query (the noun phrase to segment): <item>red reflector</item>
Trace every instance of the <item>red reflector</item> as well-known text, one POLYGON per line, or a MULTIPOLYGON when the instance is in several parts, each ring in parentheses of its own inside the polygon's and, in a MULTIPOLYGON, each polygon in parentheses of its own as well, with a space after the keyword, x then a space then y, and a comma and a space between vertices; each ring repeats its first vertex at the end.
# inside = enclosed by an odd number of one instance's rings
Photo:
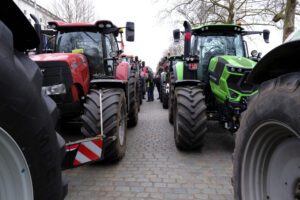
POLYGON ((185 40, 189 40, 187 41, 191 40, 191 32, 186 32, 185 35, 185 40))
POLYGON ((198 67, 197 63, 190 63, 189 65, 189 69, 192 70, 197 70, 197 65, 198 67))

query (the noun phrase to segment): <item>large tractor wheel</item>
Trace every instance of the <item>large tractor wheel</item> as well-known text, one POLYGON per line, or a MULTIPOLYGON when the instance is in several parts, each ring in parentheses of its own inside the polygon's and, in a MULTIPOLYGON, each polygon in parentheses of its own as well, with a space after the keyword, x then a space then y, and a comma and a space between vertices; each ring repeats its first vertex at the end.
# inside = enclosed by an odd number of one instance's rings
POLYGON ((143 87, 142 80, 143 82, 142 78, 139 78, 140 87, 139 88, 139 95, 140 105, 144 104, 143 103, 143 87))
POLYGON ((233 159, 234 169, 233 181, 235 200, 253 200, 268 199, 272 200, 295 199, 300 199, 300 138, 300 125, 299 121, 300 111, 300 73, 291 73, 266 82, 261 85, 259 89, 259 93, 252 99, 246 111, 242 117, 240 129, 237 131, 236 145, 233 159))
POLYGON ((174 93, 175 81, 175 77, 173 72, 170 72, 170 87, 168 101, 168 118, 170 123, 173 124, 174 114, 173 116, 174 104, 174 93))
POLYGON ((204 136, 207 130, 207 123, 206 110, 205 99, 200 88, 192 86, 188 86, 186 87, 182 87, 176 88, 175 92, 174 107, 174 133, 175 143, 178 148, 184 150, 196 149, 202 146, 204 136))
POLYGON ((0 28, 1 32, 0 43, 0 72, 1 76, 0 87, 0 181, 1 185, 0 190, 0 199, 27 200, 64 199, 64 188, 61 173, 61 165, 64 154, 64 140, 55 132, 54 127, 57 118, 56 107, 55 103, 48 97, 41 94, 42 76, 38 66, 22 53, 14 53, 13 38, 12 34, 6 26, 0 20, 0 28))
POLYGON ((166 84, 165 82, 162 86, 162 95, 161 93, 162 97, 162 104, 164 109, 168 109, 168 94, 166 92, 166 84))
POLYGON ((135 72, 132 72, 129 78, 128 85, 129 105, 128 121, 128 125, 129 127, 133 127, 137 125, 138 121, 138 101, 137 80, 135 74, 135 72))
POLYGON ((114 161, 119 160, 125 155, 126 145, 127 120, 126 109, 126 103, 124 91, 122 89, 115 88, 111 89, 104 89, 98 90, 92 89, 88 95, 86 102, 84 105, 85 109, 82 117, 83 123, 82 130, 81 128, 83 134, 88 137, 92 137, 101 134, 101 123, 103 126, 103 134, 105 135, 104 144, 103 155, 105 161, 114 161), (103 123, 102 123, 100 118, 101 114, 100 107, 100 94, 102 101, 102 115, 103 123))

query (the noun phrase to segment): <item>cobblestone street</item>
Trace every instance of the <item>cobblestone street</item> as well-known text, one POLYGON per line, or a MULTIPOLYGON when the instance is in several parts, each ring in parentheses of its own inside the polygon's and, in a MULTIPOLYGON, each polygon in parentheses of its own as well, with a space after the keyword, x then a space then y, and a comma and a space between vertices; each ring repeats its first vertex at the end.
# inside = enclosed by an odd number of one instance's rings
POLYGON ((139 121, 137 126, 128 130, 127 135, 127 150, 126 155, 119 163, 111 164, 95 164, 66 171, 64 174, 69 178, 69 185, 68 200, 121 199, 202 199, 220 200, 225 199, 231 200, 233 199, 231 183, 232 165, 231 160, 231 156, 234 146, 233 137, 228 133, 224 133, 223 128, 216 128, 216 125, 210 125, 210 131, 207 135, 205 144, 201 151, 183 152, 176 149, 173 136, 173 128, 168 121, 168 111, 163 109, 159 101, 155 100, 154 102, 148 102, 144 101, 139 114, 139 121))

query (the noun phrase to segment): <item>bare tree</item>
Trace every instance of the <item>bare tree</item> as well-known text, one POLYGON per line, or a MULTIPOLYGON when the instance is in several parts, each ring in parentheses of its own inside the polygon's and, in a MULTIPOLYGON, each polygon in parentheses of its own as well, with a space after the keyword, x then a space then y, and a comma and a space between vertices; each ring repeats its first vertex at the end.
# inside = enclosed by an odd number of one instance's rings
POLYGON ((273 22, 277 23, 282 21, 283 23, 283 41, 294 31, 295 27, 295 19, 296 15, 300 15, 299 11, 298 13, 297 10, 297 0, 286 0, 286 2, 283 0, 274 0, 275 7, 274 5, 273 8, 275 10, 277 8, 276 12, 274 12, 274 16, 272 20, 273 22), (276 3, 280 5, 278 5, 276 7, 276 3))
POLYGON ((62 18, 65 22, 70 22, 68 23, 75 22, 91 22, 94 20, 95 14, 95 8, 94 4, 92 0, 55 0, 53 4, 53 11, 58 17, 62 18))
POLYGON ((163 54, 165 56, 173 56, 182 55, 183 53, 183 49, 184 49, 183 45, 183 41, 182 40, 178 43, 174 43, 174 42, 168 47, 169 48, 165 50, 163 54))
POLYGON ((245 25, 270 25, 275 26, 278 28, 283 28, 283 40, 294 30, 294 25, 295 15, 300 15, 297 11, 297 0, 181 0, 171 1, 169 0, 169 7, 163 11, 164 15, 162 17, 174 16, 178 18, 180 16, 189 21, 192 25, 196 25, 210 23, 219 23, 232 24, 238 21, 245 25))
POLYGON ((170 7, 165 10, 163 17, 169 16, 172 14, 178 15, 183 17, 187 20, 194 25, 198 24, 213 23, 220 23, 231 24, 238 20, 244 23, 242 24, 249 25, 257 24, 264 25, 271 25, 266 19, 269 17, 270 13, 264 11, 268 9, 271 0, 207 0, 177 0, 177 1, 170 2, 170 7))

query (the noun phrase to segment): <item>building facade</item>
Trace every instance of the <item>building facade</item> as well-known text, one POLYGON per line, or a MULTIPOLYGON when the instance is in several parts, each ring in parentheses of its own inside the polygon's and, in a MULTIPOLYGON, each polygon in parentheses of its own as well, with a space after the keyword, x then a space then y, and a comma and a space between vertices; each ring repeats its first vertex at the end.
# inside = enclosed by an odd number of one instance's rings
POLYGON ((36 16, 40 23, 42 27, 42 29, 46 29, 48 24, 47 25, 48 21, 58 20, 59 21, 63 21, 63 20, 38 4, 37 4, 35 0, 14 0, 14 1, 22 11, 31 23, 33 26, 34 22, 33 20, 30 16, 30 14, 32 14, 36 16))

